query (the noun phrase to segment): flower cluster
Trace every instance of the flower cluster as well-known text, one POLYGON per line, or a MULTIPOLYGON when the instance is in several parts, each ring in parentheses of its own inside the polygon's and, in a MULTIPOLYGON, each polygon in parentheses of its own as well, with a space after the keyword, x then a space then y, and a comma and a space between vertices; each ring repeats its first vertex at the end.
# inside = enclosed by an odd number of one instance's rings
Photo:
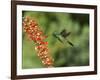
POLYGON ((38 55, 42 62, 46 67, 52 67, 53 65, 53 60, 49 53, 48 46, 48 42, 47 42, 44 40, 48 37, 44 35, 42 30, 40 28, 36 21, 32 19, 29 17, 25 17, 23 20, 23 28, 24 30, 27 34, 29 38, 35 42, 36 46, 35 45, 35 50, 36 50, 38 55))

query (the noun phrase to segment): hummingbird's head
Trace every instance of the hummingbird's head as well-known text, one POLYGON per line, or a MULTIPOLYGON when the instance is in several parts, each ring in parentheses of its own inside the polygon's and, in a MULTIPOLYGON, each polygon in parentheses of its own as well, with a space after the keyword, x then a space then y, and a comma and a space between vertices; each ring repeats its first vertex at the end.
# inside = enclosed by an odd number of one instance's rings
POLYGON ((58 37, 60 34, 59 33, 55 31, 55 33, 54 31, 52 35, 55 37, 58 38, 58 37))
POLYGON ((58 33, 55 31, 53 34, 57 35, 58 33))

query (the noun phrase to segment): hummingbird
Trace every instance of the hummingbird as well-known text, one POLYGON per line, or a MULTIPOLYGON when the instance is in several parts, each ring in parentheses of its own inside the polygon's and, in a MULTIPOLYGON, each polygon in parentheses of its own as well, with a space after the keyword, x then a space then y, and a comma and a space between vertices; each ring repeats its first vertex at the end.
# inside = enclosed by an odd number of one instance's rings
POLYGON ((60 42, 64 44, 65 39, 69 45, 70 44, 72 46, 74 46, 72 42, 70 42, 67 38, 71 33, 72 32, 67 32, 66 28, 65 30, 64 28, 60 33, 56 32, 53 33, 53 36, 59 40, 60 42))

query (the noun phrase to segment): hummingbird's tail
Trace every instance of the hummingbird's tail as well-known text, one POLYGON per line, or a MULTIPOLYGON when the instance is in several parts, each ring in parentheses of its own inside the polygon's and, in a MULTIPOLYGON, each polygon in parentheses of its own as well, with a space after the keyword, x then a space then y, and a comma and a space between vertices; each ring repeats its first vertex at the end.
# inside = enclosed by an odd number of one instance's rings
POLYGON ((68 40, 66 41, 73 47, 74 46, 73 43, 68 40))

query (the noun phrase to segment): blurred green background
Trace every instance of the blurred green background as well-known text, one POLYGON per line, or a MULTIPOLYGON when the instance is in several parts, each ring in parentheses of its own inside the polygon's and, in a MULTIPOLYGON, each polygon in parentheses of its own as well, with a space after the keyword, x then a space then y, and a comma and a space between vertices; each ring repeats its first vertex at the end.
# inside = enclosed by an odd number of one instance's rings
MULTIPOLYGON (((37 21, 39 25, 44 32, 44 33, 49 37, 45 40, 48 41, 49 45, 48 45, 50 53, 54 60, 54 67, 61 67, 78 66, 88 66, 89 64, 89 14, 82 14, 70 13, 52 12, 44 12, 26 11, 22 11, 22 17, 29 16, 37 21), (67 29, 65 30, 72 33, 66 38, 71 41, 74 45, 73 47, 69 45, 66 41, 66 39, 63 39, 64 43, 64 44, 62 43, 56 38, 52 35, 55 32, 60 33, 63 29, 67 29)), ((35 47, 34 42, 29 40, 27 35, 23 32, 23 40, 22 59, 22 67, 23 69, 32 68, 44 68, 43 63, 42 65, 41 61, 37 55, 34 48, 35 47)))

